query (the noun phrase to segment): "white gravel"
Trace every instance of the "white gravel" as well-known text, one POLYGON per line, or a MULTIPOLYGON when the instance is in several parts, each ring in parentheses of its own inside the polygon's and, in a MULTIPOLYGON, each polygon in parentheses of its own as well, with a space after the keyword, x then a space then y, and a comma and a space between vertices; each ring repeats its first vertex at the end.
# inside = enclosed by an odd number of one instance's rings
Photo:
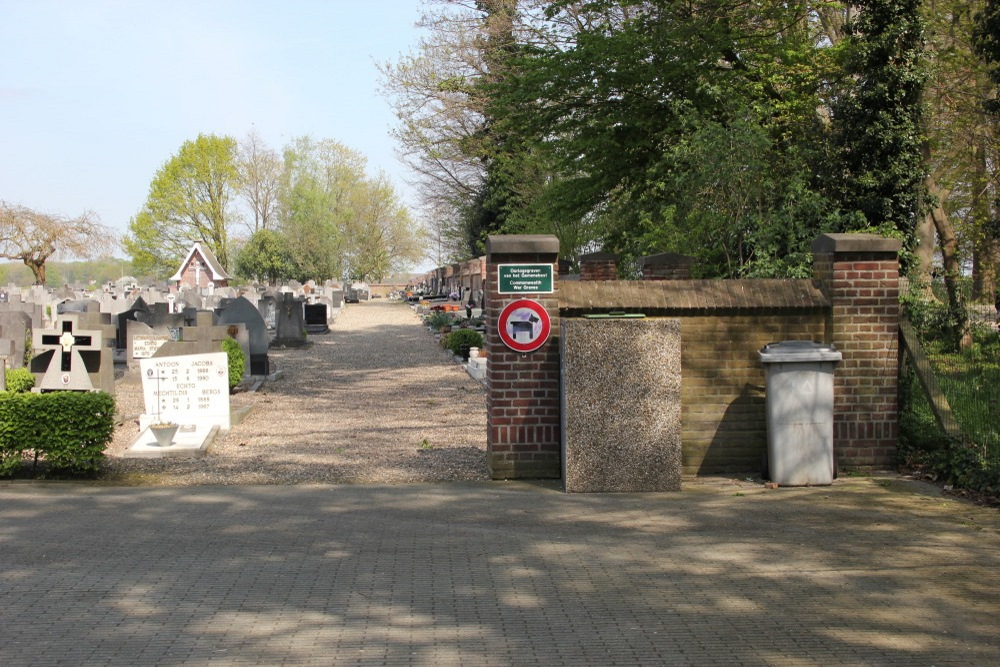
POLYGON ((139 382, 128 377, 116 386, 119 415, 126 417, 109 448, 103 478, 114 483, 160 485, 348 483, 400 483, 487 479, 485 390, 445 353, 409 306, 396 301, 374 301, 348 305, 337 318, 328 335, 310 335, 307 348, 270 349, 271 363, 285 373, 280 379, 266 383, 256 392, 237 393, 230 397, 233 412, 250 405, 250 414, 227 434, 218 436, 205 457, 198 459, 128 459, 121 456, 138 433, 136 416, 143 408, 139 382))

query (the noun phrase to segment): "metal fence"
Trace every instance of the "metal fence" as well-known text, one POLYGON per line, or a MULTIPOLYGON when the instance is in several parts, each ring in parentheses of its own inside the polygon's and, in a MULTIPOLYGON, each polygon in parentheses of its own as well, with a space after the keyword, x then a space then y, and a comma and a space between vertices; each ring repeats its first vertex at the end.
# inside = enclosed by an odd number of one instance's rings
POLYGON ((901 423, 903 436, 913 445, 925 449, 944 446, 948 442, 959 441, 979 454, 985 467, 1000 473, 1000 336, 997 310, 993 303, 973 303, 969 284, 959 285, 963 298, 963 311, 967 327, 964 338, 960 330, 950 329, 947 302, 943 283, 932 285, 933 294, 938 298, 909 299, 902 327, 902 343, 906 353, 902 380, 901 423))

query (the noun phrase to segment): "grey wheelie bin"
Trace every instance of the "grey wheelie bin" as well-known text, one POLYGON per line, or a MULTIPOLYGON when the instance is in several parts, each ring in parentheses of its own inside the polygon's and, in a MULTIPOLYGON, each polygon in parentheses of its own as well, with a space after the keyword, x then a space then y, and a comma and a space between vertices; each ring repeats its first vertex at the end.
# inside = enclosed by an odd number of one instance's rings
POLYGON ((830 485, 834 476, 833 429, 833 385, 834 367, 843 357, 832 345, 803 341, 785 341, 766 345, 759 353, 766 375, 767 457, 770 480, 782 486, 830 485))

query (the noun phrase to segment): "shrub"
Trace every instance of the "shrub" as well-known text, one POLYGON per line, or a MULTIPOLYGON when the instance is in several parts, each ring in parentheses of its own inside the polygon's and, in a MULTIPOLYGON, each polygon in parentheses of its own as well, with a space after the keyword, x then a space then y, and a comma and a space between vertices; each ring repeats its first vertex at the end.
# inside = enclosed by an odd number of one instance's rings
POLYGON ((449 342, 451 334, 442 334, 439 339, 439 343, 442 349, 449 350, 450 346, 449 342))
POLYGON ((228 363, 229 389, 231 390, 239 384, 243 377, 246 365, 246 356, 242 349, 237 341, 231 338, 228 338, 222 341, 222 349, 227 353, 228 363))
POLYGON ((470 329, 460 329, 450 333, 448 343, 449 347, 454 354, 459 354, 462 346, 467 345, 470 347, 482 347, 483 343, 483 337, 477 332, 470 329))
POLYGON ((453 317, 449 314, 441 311, 435 311, 428 316, 426 320, 427 325, 436 330, 440 330, 442 327, 452 325, 453 321, 453 317))
POLYGON ((6 383, 7 391, 15 393, 24 393, 29 391, 34 387, 35 381, 34 375, 26 368, 19 368, 15 369, 6 369, 6 383))
POLYGON ((99 471, 105 450, 114 433, 115 401, 111 395, 101 392, 8 393, 0 394, 0 474, 9 476, 19 468, 26 454, 45 460, 55 473, 92 474, 99 471))

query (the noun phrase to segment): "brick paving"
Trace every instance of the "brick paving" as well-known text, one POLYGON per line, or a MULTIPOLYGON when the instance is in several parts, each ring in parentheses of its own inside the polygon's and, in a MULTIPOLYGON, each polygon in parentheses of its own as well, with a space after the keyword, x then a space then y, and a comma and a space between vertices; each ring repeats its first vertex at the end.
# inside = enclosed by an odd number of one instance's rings
POLYGON ((1000 521, 999 512, 940 497, 931 487, 895 478, 840 479, 833 487, 771 490, 732 480, 687 480, 680 494, 567 495, 550 486, 519 483, 469 482, 389 486, 311 485, 287 486, 114 487, 71 483, 0 483, 0 665, 236 665, 259 664, 525 665, 702 664, 796 665, 869 664, 931 665, 1000 663, 1000 521))

